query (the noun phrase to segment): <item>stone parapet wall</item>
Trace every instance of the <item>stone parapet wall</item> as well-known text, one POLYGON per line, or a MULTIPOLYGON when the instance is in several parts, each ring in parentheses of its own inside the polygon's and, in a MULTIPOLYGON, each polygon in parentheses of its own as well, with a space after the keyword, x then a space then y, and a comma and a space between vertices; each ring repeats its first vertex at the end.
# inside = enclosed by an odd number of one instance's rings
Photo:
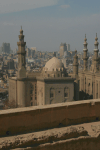
POLYGON ((18 134, 36 131, 39 131, 47 129, 65 126, 77 124, 99 120, 100 120, 100 100, 95 99, 93 100, 89 100, 72 102, 68 102, 64 103, 56 104, 41 106, 36 106, 20 108, 5 110, 0 111, 0 136, 4 136, 18 134))

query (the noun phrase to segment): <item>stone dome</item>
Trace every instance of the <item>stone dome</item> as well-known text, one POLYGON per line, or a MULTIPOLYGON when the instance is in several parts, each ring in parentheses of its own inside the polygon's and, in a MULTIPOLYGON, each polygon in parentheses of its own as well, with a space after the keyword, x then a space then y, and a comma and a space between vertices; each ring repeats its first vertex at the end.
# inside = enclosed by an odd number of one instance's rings
POLYGON ((49 60, 46 64, 44 68, 45 68, 46 71, 54 71, 52 70, 56 71, 57 68, 58 70, 64 68, 64 64, 60 61, 62 60, 57 59, 59 58, 54 57, 53 58, 49 60))

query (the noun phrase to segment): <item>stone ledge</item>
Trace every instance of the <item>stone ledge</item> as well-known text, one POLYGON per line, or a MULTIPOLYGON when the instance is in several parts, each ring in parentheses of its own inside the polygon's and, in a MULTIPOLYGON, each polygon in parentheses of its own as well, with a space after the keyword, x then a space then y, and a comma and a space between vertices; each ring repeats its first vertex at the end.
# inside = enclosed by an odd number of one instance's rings
POLYGON ((92 104, 95 105, 99 103, 100 103, 100 99, 92 99, 90 100, 84 100, 80 101, 82 100, 78 101, 66 102, 64 103, 52 104, 40 106, 33 106, 29 107, 17 108, 4 110, 0 110, 0 115, 12 113, 12 114, 15 113, 25 112, 35 110, 39 110, 51 108, 63 107, 64 106, 68 107, 72 106, 73 107, 77 105, 81 105, 90 104, 91 107, 92 104))

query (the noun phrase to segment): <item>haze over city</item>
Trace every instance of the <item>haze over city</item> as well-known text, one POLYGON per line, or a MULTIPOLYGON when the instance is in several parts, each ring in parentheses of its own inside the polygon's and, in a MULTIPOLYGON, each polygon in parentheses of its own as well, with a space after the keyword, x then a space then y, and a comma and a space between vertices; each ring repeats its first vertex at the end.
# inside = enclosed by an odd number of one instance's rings
POLYGON ((100 19, 100 1, 98 0, 93 1, 93 0, 87 0, 82 1, 78 0, 28 0, 19 0, 15 1, 11 0, 0 0, 0 47, 4 41, 5 42, 10 43, 11 47, 11 49, 13 49, 17 48, 16 40, 17 41, 18 41, 18 37, 21 24, 22 25, 24 32, 26 44, 29 47, 37 47, 37 50, 42 51, 59 51, 59 47, 61 42, 65 42, 70 44, 71 46, 71 50, 75 50, 75 48, 79 51, 83 51, 83 41, 85 36, 85 32, 87 34, 87 38, 88 46, 89 51, 93 51, 94 47, 94 41, 96 32, 97 32, 99 40, 100 40, 100 34, 99 30, 100 22, 99 17, 100 19))

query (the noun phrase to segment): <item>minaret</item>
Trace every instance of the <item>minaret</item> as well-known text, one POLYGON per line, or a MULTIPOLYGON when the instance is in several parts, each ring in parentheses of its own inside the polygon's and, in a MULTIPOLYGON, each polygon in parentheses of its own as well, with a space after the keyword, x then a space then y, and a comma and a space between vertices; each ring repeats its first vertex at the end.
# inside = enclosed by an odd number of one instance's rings
POLYGON ((77 50, 75 48, 75 54, 73 58, 74 58, 73 65, 73 74, 78 75, 78 61, 77 50))
POLYGON ((75 48, 75 54, 73 58, 74 58, 73 65, 73 72, 72 77, 75 78, 74 83, 74 100, 79 100, 79 82, 78 69, 78 60, 77 51, 75 48))
POLYGON ((18 53, 18 72, 17 77, 20 78, 25 78, 26 76, 26 69, 25 65, 26 65, 25 57, 26 53, 25 48, 26 42, 24 42, 24 37, 23 33, 22 26, 21 27, 19 38, 19 42, 17 42, 18 48, 17 55, 18 53))
POLYGON ((94 58, 93 56, 94 64, 94 72, 97 72, 99 70, 98 59, 98 51, 99 51, 98 47, 99 43, 98 44, 97 32, 96 35, 94 46, 95 46, 94 53, 94 58))
POLYGON ((84 47, 83 52, 84 52, 83 57, 84 67, 84 71, 87 71, 88 64, 87 63, 88 58, 87 53, 88 49, 87 48, 88 43, 87 42, 86 33, 85 35, 84 44, 83 42, 84 47))

